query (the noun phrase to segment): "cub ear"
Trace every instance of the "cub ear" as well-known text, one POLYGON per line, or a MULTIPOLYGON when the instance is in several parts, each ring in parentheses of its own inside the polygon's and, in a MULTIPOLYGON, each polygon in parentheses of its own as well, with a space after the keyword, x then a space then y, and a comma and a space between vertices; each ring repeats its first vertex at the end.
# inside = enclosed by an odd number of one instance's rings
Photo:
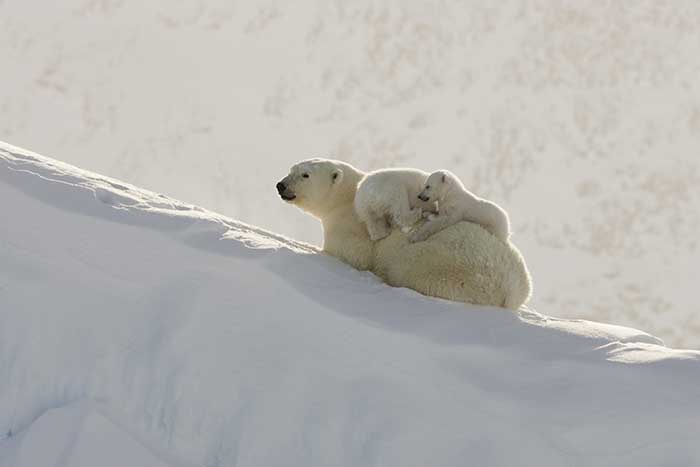
POLYGON ((332 184, 335 184, 341 182, 343 177, 343 173, 342 169, 336 169, 332 172, 331 176, 332 180, 332 184))

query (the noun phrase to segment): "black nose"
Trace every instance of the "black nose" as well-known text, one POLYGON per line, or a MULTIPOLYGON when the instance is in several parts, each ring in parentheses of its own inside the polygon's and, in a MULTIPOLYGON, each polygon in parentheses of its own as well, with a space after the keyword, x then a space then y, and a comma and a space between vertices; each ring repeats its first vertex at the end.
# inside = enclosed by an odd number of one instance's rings
POLYGON ((429 201, 430 197, 424 196, 419 195, 418 198, 423 201, 425 202, 429 201))
POLYGON ((278 191, 279 194, 282 194, 286 189, 286 185, 282 182, 278 182, 276 185, 276 187, 278 191))

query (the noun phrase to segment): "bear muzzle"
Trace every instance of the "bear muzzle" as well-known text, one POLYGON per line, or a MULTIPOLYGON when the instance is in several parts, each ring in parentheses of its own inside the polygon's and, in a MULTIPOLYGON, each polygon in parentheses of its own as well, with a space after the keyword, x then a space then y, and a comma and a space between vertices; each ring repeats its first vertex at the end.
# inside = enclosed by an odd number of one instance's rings
POLYGON ((282 199, 286 201, 291 201, 295 199, 296 195, 288 191, 288 188, 283 181, 276 183, 276 187, 279 194, 282 199))

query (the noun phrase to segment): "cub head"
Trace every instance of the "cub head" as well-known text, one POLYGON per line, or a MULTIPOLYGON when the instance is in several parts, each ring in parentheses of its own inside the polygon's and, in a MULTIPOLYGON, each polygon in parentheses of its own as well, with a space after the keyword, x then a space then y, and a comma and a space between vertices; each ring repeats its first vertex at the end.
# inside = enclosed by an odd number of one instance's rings
POLYGON ((350 165, 340 161, 316 158, 302 161, 292 166, 287 176, 277 183, 276 188, 281 198, 286 201, 317 217, 322 217, 325 212, 342 202, 346 201, 353 202, 359 176, 359 171, 350 165))
POLYGON ((419 193, 418 198, 422 201, 426 202, 431 201, 442 201, 446 196, 454 187, 461 186, 461 183, 455 175, 449 171, 445 170, 439 170, 430 174, 424 186, 423 190, 419 193))

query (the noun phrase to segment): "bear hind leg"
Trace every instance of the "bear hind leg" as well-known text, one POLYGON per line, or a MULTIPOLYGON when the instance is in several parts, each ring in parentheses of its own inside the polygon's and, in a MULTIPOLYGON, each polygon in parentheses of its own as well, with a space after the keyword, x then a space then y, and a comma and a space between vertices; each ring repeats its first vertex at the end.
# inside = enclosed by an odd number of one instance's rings
POLYGON ((365 222, 369 236, 372 241, 376 241, 382 239, 386 237, 391 233, 391 229, 386 220, 382 215, 382 217, 370 216, 365 222))
POLYGON ((391 217, 393 222, 403 230, 405 231, 409 229, 422 219, 422 211, 419 207, 411 208, 407 201, 398 203, 394 206, 391 217))

